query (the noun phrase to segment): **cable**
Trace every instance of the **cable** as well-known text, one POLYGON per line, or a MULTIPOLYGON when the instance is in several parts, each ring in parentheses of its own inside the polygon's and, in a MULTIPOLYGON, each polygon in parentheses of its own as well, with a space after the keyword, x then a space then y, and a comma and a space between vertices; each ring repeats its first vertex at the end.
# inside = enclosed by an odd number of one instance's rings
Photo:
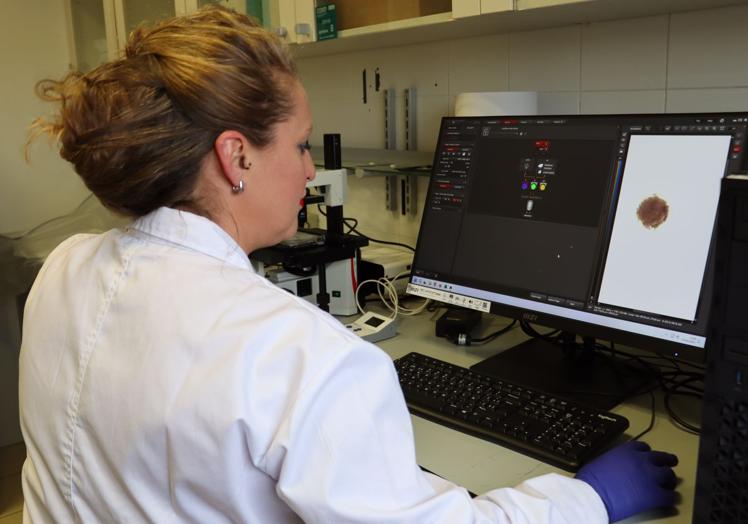
POLYGON ((632 441, 640 440, 639 439, 653 429, 655 421, 656 416, 655 411, 655 406, 656 400, 655 402, 654 388, 649 390, 650 395, 651 399, 651 415, 649 424, 646 429, 645 429, 640 433, 630 439, 632 441))
MULTIPOLYGON (((355 230, 358 225, 358 219, 351 217, 343 217, 343 223, 350 229, 345 233, 350 233, 355 230), (349 221, 353 221, 353 225, 349 225, 349 221)), ((327 217, 327 213, 322 208, 321 204, 317 204, 317 209, 319 213, 323 216, 327 217)))
MULTIPOLYGON (((358 283, 354 295, 357 309, 361 314, 366 313, 359 300, 359 291, 364 284, 371 283, 376 284, 377 293, 384 306, 391 311, 391 318, 396 318, 398 314, 406 316, 410 316, 418 314, 424 311, 433 302, 429 299, 425 299, 422 305, 415 308, 409 308, 402 305, 401 300, 393 283, 397 280, 410 275, 410 270, 399 273, 390 279, 385 277, 381 277, 377 279, 368 279, 358 283)), ((402 247, 415 252, 414 248, 406 244, 396 242, 380 240, 363 234, 357 229, 358 224, 358 220, 352 217, 344 217, 343 222, 348 228, 347 234, 353 233, 366 239, 371 242, 402 247)), ((327 214, 323 209, 321 204, 317 204, 317 211, 326 218, 327 214)))
POLYGON ((437 301, 432 301, 427 307, 427 311, 434 313, 441 309, 445 308, 446 304, 441 303, 437 301))
POLYGON ((415 252, 415 248, 406 244, 397 242, 380 240, 369 236, 365 235, 356 229, 351 227, 350 231, 361 237, 366 239, 371 242, 402 247, 414 252, 415 252))
POLYGON ((517 323, 517 321, 513 319, 511 323, 495 332, 481 338, 474 338, 470 339, 469 345, 483 345, 488 343, 512 329, 514 328, 517 323))
MULTIPOLYGON (((366 239, 371 242, 402 247, 414 252, 415 252, 415 248, 409 245, 403 243, 391 241, 387 241, 373 238, 360 232, 357 228, 358 222, 355 218, 347 217, 342 220, 349 227, 348 233, 354 233, 359 236, 366 239), (348 220, 352 220, 356 223, 352 226, 348 224, 348 220)), ((328 215, 322 210, 322 205, 317 204, 318 211, 325 217, 328 215)))
MULTIPOLYGON (((664 406, 668 416, 675 425, 680 429, 689 433, 700 435, 701 428, 688 422, 681 417, 671 405, 671 399, 675 396, 686 396, 701 399, 703 396, 703 389, 695 386, 690 383, 695 382, 699 382, 703 383, 705 378, 704 374, 696 371, 683 371, 678 364, 678 362, 661 356, 656 356, 659 358, 668 361, 675 370, 667 371, 658 370, 656 377, 658 379, 659 387, 664 393, 663 398, 664 406)), ((618 352, 627 356, 634 356, 625 352, 618 352)), ((639 361, 642 357, 636 356, 639 361)), ((635 438, 640 438, 640 434, 635 438)))
POLYGON ((702 394, 704 393, 704 388, 691 385, 690 382, 704 382, 705 376, 697 373, 671 372, 663 372, 661 376, 666 385, 674 391, 681 389, 686 389, 693 393, 702 394), (677 381, 681 377, 686 380, 677 381))
MULTIPOLYGON (((665 410, 669 418, 679 430, 694 434, 700 434, 701 428, 685 420, 673 407, 671 401, 674 396, 683 396, 702 399, 704 391, 703 387, 693 383, 703 383, 705 379, 705 368, 688 362, 680 362, 651 351, 655 355, 638 355, 616 349, 614 342, 610 341, 608 346, 595 342, 595 349, 610 352, 612 356, 618 358, 623 357, 628 360, 635 361, 651 374, 655 385, 628 397, 629 398, 648 392, 651 396, 651 414, 649 426, 630 440, 638 440, 653 428, 656 416, 654 390, 662 389, 665 410), (667 367, 664 371, 661 366, 650 363, 645 359, 651 359, 664 361, 667 367), (684 370, 681 365, 688 365, 696 371, 684 370)), ((527 322, 519 322, 524 332, 530 336, 542 338, 554 342, 558 340, 557 331, 546 333, 539 333, 527 322)))
POLYGON ((349 228, 347 232, 348 233, 352 233, 350 232, 354 231, 358 224, 358 220, 354 218, 350 217, 347 217, 343 219, 344 224, 349 228), (352 226, 348 224, 348 221, 353 221, 354 225, 352 226))
POLYGON ((560 330, 553 330, 547 333, 541 333, 531 326, 529 322, 522 320, 520 322, 520 326, 525 334, 533 338, 541 338, 550 341, 555 341, 557 336, 560 332, 560 330))
POLYGON ((395 318, 400 314, 404 316, 412 316, 420 313, 424 311, 430 303, 430 299, 425 299, 421 305, 415 308, 410 308, 403 306, 400 302, 400 298, 394 285, 394 282, 405 275, 409 275, 410 271, 405 271, 396 275, 390 279, 386 277, 381 277, 377 279, 368 279, 360 282, 354 294, 356 305, 360 313, 366 313, 361 305, 359 299, 359 291, 365 283, 372 283, 376 284, 377 293, 384 306, 392 312, 391 318, 395 318))
POLYGON ((693 382, 704 382, 704 377, 694 373, 693 376, 686 376, 680 381, 673 379, 669 385, 663 383, 664 395, 664 404, 668 415, 674 424, 683 430, 695 434, 700 434, 701 428, 684 420, 675 410, 671 404, 671 399, 675 396, 682 396, 695 398, 699 399, 703 399, 703 388, 699 388, 689 385, 693 382), (684 392, 682 389, 688 389, 684 392))
MULTIPOLYGON (((677 366, 677 362, 674 364, 670 363, 670 362, 667 358, 653 355, 639 355, 638 358, 643 359, 665 360, 669 364, 668 369, 672 369, 676 372, 680 372, 681 368, 677 366)), ((665 365, 663 364, 657 364, 657 366, 662 367, 665 365)))
MULTIPOLYGON (((664 402, 666 410, 669 416, 675 424, 685 431, 698 435, 702 432, 700 427, 687 422, 677 414, 670 404, 670 401, 672 394, 668 392, 664 397, 664 402)), ((702 398, 701 396, 693 393, 679 392, 678 395, 695 397, 696 398, 702 398)))

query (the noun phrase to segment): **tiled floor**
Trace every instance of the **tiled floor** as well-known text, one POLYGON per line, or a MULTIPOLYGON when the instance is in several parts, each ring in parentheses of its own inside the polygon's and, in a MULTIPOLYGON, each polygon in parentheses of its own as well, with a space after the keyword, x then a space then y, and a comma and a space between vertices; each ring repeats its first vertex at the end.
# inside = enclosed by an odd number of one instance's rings
POLYGON ((0 524, 20 524, 22 521, 22 512, 23 502, 21 486, 21 470, 24 459, 25 461, 26 450, 23 442, 8 446, 0 447, 0 524))

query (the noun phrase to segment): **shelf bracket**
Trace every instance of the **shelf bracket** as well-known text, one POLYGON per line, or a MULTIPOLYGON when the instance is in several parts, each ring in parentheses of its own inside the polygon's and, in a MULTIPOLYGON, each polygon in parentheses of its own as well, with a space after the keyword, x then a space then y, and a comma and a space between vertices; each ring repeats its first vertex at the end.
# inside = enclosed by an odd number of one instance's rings
POLYGON ((384 123, 385 149, 392 150, 396 149, 396 114, 395 110, 396 96, 394 89, 386 89, 384 92, 384 123))
MULTIPOLYGON (((384 116, 385 150, 395 150, 397 146, 396 141, 396 94, 394 89, 384 89, 384 116)), ((385 204, 388 211, 395 211, 398 209, 397 194, 397 175, 385 176, 385 190, 386 200, 385 204)))
POLYGON ((407 175, 400 175, 401 205, 401 214, 413 217, 417 214, 417 176, 407 175))
POLYGON ((417 150, 417 118, 416 95, 416 88, 410 88, 405 90, 405 142, 406 150, 417 150))
POLYGON ((385 177, 385 196, 386 200, 385 203, 387 211, 397 211, 398 207, 398 201, 397 197, 398 193, 397 189, 398 183, 398 175, 390 175, 385 177))

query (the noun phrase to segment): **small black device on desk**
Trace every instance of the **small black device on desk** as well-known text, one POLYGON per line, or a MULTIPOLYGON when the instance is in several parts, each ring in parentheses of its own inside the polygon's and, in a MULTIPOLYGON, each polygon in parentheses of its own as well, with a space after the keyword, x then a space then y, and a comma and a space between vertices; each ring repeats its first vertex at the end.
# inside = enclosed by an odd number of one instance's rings
POLYGON ((456 344, 463 345, 467 345, 471 331, 480 323, 482 315, 480 311, 456 307, 449 307, 440 318, 436 321, 435 328, 435 335, 438 337, 446 338, 456 344))
POLYGON ((417 353, 409 353, 395 362, 404 396, 411 412, 459 430, 497 443, 566 470, 574 471, 611 445, 629 426, 628 420, 620 415, 586 407, 564 399, 482 374, 417 353))

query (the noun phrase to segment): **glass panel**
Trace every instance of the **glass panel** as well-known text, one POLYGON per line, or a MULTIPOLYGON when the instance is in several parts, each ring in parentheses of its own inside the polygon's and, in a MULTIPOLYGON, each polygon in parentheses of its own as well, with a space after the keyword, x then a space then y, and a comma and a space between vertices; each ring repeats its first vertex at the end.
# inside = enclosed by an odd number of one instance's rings
POLYGON ((107 60, 107 48, 105 24, 103 5, 101 0, 70 0, 77 69, 84 72, 88 71, 107 60))
POLYGON ((247 0, 246 2, 247 14, 261 21, 264 21, 263 16, 263 0, 247 0))
POLYGON ((213 4, 218 4, 235 10, 240 13, 247 13, 247 7, 251 4, 257 3, 252 0, 198 0, 198 8, 208 5, 213 4))
POLYGON ((155 22, 175 15, 175 4, 174 0, 125 0, 123 4, 126 32, 128 34, 136 27, 142 23, 151 24, 155 22))

